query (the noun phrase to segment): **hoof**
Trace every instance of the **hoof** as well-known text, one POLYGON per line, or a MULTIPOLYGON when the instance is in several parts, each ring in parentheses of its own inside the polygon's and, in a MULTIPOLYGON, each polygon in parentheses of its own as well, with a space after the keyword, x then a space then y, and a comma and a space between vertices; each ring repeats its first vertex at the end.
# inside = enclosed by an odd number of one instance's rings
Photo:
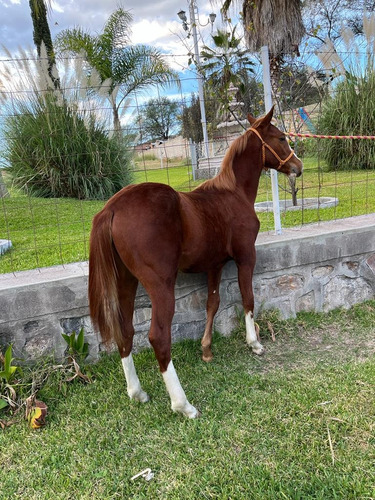
POLYGON ((189 403, 187 403, 182 407, 172 407, 173 412, 181 413, 185 416, 191 419, 193 419, 197 418, 201 416, 201 413, 193 406, 189 403))
POLYGON ((150 399, 149 395, 145 392, 142 390, 134 394, 129 394, 129 397, 134 400, 139 402, 144 403, 148 402, 150 399))
POLYGON ((256 342, 250 346, 252 348, 252 352, 257 355, 260 356, 264 354, 265 352, 265 348, 258 342, 256 342))
POLYGON ((203 347, 202 360, 205 362, 211 362, 213 358, 213 355, 210 347, 203 347))

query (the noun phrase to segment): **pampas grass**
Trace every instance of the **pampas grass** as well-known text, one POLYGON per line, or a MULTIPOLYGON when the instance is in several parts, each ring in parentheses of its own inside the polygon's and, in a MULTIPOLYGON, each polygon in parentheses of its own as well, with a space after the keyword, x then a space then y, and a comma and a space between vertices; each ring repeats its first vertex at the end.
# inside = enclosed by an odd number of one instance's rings
MULTIPOLYGON (((331 41, 327 41, 318 54, 326 70, 334 76, 332 94, 323 102, 322 114, 318 125, 320 133, 331 135, 374 135, 375 123, 374 103, 375 97, 375 70, 374 66, 375 15, 364 16, 364 32, 365 52, 349 28, 345 28, 342 33, 343 57, 335 48, 331 41), (350 53, 351 57, 346 56, 350 53)), ((332 140, 322 141, 320 151, 328 166, 332 170, 374 169, 375 165, 375 141, 351 139, 353 140, 332 140)))
POLYGON ((62 76, 60 89, 56 90, 48 74, 48 63, 44 48, 40 58, 36 58, 32 53, 23 51, 13 67, 8 67, 0 77, 0 82, 7 91, 0 95, 1 103, 7 111, 4 126, 5 147, 3 154, 5 167, 12 180, 13 185, 29 195, 41 197, 66 197, 82 199, 107 199, 132 180, 131 165, 131 155, 124 140, 107 132, 109 117, 106 113, 105 98, 108 94, 108 81, 102 82, 94 69, 88 77, 83 68, 83 58, 65 62, 59 72, 62 76), (101 110, 99 114, 93 110, 101 110))

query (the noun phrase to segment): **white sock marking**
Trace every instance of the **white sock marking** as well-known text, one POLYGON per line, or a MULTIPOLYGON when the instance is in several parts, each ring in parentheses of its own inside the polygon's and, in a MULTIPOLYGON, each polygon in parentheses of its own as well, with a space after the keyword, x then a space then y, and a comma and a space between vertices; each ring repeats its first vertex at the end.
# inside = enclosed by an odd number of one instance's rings
POLYGON ((168 392, 171 400, 171 407, 173 411, 180 412, 190 418, 195 418, 199 416, 199 412, 189 403, 187 399, 184 391, 181 385, 177 374, 174 367, 172 360, 169 363, 166 371, 162 373, 163 378, 168 392))
POLYGON ((135 368, 132 356, 130 352, 129 356, 122 358, 122 364, 124 371, 127 384, 127 391, 130 398, 137 400, 141 402, 145 402, 149 400, 147 393, 142 390, 135 368))
POLYGON ((248 344, 252 349, 255 354, 263 354, 264 350, 263 346, 260 343, 257 339, 257 336, 254 321, 253 315, 250 311, 245 315, 246 333, 246 340, 248 344))

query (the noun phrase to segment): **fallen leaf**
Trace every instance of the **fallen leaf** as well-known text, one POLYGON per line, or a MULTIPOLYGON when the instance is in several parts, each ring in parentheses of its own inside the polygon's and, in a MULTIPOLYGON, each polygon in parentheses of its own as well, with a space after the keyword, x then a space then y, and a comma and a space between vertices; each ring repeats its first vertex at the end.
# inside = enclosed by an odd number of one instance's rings
POLYGON ((47 413, 47 406, 44 402, 36 400, 30 410, 28 414, 28 418, 29 422, 31 428, 36 429, 41 427, 45 425, 45 420, 47 413))

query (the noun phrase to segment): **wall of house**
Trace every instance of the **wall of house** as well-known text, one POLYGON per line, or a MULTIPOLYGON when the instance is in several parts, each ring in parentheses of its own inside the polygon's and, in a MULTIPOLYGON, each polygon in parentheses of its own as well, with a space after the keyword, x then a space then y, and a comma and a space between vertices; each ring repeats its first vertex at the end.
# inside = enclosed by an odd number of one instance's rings
MULTIPOLYGON (((339 307, 347 307, 375 297, 375 215, 369 215, 286 230, 279 236, 260 232, 257 241, 257 262, 253 281, 256 301, 256 313, 262 308, 277 308, 284 318, 293 316, 300 311, 327 311, 339 307)), ((103 348, 97 335, 93 331, 88 314, 87 289, 88 272, 87 263, 77 263, 67 265, 0 276, 0 344, 4 346, 12 342, 15 355, 30 361, 54 353, 57 359, 63 357, 66 345, 61 335, 83 327, 90 346, 90 358, 95 359, 103 348)), ((205 327, 206 275, 179 274, 176 286, 176 310, 172 328, 173 341, 188 338, 200 338, 205 327)), ((242 306, 237 280, 236 265, 230 261, 225 267, 220 288, 221 304, 215 321, 216 327, 222 334, 229 335, 236 323, 236 309, 242 306)), ((134 317, 136 334, 134 339, 135 351, 149 345, 147 336, 151 317, 151 304, 143 288, 139 286, 134 317)))

